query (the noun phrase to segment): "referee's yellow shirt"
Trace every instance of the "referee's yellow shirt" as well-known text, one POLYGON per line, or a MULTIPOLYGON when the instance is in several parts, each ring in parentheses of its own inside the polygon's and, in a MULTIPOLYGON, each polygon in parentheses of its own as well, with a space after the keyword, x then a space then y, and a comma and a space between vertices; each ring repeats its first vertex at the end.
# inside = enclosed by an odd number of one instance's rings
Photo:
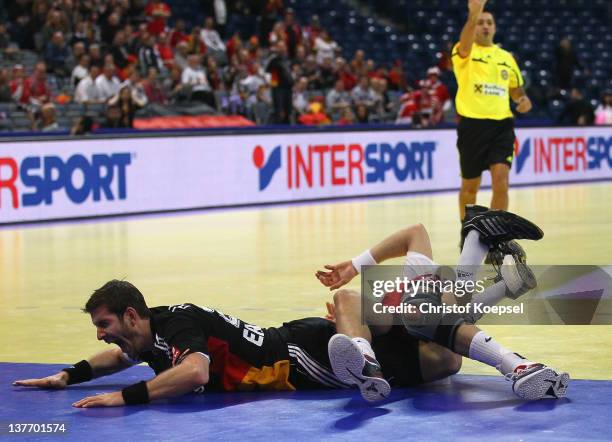
POLYGON ((459 44, 455 45, 452 52, 452 61, 454 73, 458 84, 458 91, 456 97, 456 108, 459 115, 470 118, 500 120, 513 117, 510 107, 510 99, 509 90, 515 88, 523 86, 524 82, 517 64, 513 56, 508 52, 496 45, 488 46, 481 46, 474 43, 469 57, 463 58, 459 55, 458 48, 459 44))

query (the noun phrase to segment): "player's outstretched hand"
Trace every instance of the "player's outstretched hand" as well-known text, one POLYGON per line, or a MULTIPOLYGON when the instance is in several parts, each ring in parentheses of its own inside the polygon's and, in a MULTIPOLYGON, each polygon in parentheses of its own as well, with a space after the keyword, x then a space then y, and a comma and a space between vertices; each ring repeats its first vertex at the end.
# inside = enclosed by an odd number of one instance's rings
POLYGON ((358 274, 351 261, 346 261, 335 265, 327 265, 323 266, 329 271, 317 271, 315 275, 323 285, 330 288, 330 290, 336 290, 349 282, 358 274))
POLYGON ((93 396, 86 397, 72 404, 73 407, 82 408, 107 407, 124 406, 125 404, 122 393, 119 391, 116 392, 100 394, 93 396))
POLYGON ((487 2, 487 0, 468 0, 468 8, 469 12, 475 13, 479 13, 483 11, 485 6, 487 2))
POLYGON ((66 387, 68 380, 68 373, 63 371, 54 375, 39 379, 34 379, 18 380, 13 382, 13 385, 16 386, 35 387, 49 389, 62 389, 66 387))

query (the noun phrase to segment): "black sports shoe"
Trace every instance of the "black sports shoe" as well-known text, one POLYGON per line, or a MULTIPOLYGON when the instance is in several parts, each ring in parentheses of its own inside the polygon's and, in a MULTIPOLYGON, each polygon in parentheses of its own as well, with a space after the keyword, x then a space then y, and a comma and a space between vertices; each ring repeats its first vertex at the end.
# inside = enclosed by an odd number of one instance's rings
POLYGON ((535 224, 513 213, 501 210, 491 210, 475 215, 472 219, 464 223, 461 235, 466 235, 471 230, 477 230, 480 234, 480 241, 490 247, 494 247, 503 242, 519 239, 537 240, 542 239, 544 235, 542 230, 535 224))
POLYGON ((467 232, 464 233, 463 225, 470 221, 477 215, 488 211, 490 209, 488 207, 472 204, 466 204, 465 207, 465 215, 462 224, 461 236, 460 245, 460 252, 462 251, 466 236, 467 236, 467 232))
POLYGON ((500 243, 492 247, 487 256, 489 262, 485 261, 486 264, 492 264, 497 271, 501 265, 506 255, 512 255, 517 263, 527 264, 527 256, 525 251, 518 242, 512 240, 510 241, 500 243))

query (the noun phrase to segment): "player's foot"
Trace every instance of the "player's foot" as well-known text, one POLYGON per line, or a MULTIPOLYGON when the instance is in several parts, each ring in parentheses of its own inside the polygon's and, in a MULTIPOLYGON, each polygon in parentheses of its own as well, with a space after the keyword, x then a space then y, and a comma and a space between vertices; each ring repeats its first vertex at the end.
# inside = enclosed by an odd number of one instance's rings
POLYGON ((506 375, 506 379, 513 381, 513 391, 519 398, 527 400, 536 400, 546 398, 560 398, 565 396, 570 377, 568 373, 564 372, 558 372, 551 368, 539 363, 527 365, 519 365, 513 372, 506 375))
POLYGON ((512 299, 516 299, 531 290, 537 287, 537 281, 534 274, 530 268, 516 257, 512 255, 506 255, 501 265, 498 269, 498 275, 495 281, 503 280, 506 285, 506 296, 512 299))
POLYGON ((373 402, 383 400, 389 396, 391 388, 389 384, 383 377, 380 365, 376 360, 365 355, 354 341, 349 337, 343 334, 335 334, 330 340, 328 344, 328 351, 329 357, 334 374, 343 382, 348 384, 355 385, 359 388, 362 396, 366 401, 373 402))
MULTIPOLYGON (((477 215, 488 211, 489 209, 487 207, 473 204, 466 204, 465 207, 465 214, 464 218, 462 222, 462 226, 473 219, 477 215)), ((462 227, 461 234, 460 247, 460 252, 462 251, 466 236, 468 235, 466 230, 464 234, 464 230, 462 227)))
POLYGON ((544 235, 541 229, 533 223, 513 213, 501 210, 490 210, 486 212, 477 214, 471 219, 463 223, 462 235, 466 235, 471 230, 477 230, 480 235, 480 241, 486 244, 490 247, 494 247, 503 242, 520 239, 540 240, 544 235))

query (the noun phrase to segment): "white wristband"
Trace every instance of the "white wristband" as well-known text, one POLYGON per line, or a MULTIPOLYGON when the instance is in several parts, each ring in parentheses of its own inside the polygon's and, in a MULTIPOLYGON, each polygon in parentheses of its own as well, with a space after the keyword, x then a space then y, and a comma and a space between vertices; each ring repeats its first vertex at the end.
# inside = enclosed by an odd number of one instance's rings
POLYGON ((363 252, 363 253, 352 259, 352 263, 357 272, 357 273, 361 273, 361 267, 367 265, 376 265, 377 263, 371 254, 369 249, 363 252))

